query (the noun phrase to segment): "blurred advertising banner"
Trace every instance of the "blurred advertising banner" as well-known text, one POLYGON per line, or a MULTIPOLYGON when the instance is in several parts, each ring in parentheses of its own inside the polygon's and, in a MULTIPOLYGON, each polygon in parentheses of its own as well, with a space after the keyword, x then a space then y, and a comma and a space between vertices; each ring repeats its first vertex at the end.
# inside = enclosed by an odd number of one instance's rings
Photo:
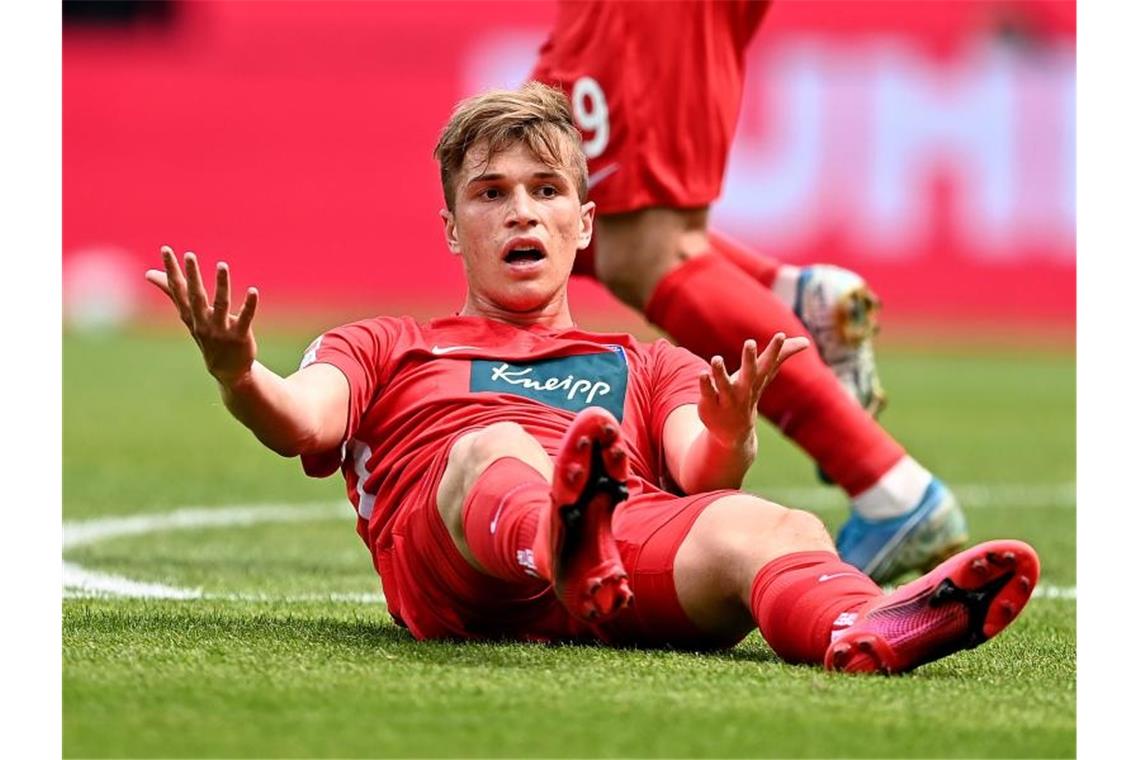
MULTIPOLYGON (((422 303, 456 308, 462 301, 463 271, 443 245, 438 171, 430 155, 439 131, 456 100, 490 86, 513 86, 524 80, 555 15, 551 3, 229 2, 192 3, 118 3, 116 19, 66 11, 63 44, 64 289, 69 308, 99 319, 119 319, 155 301, 142 293, 142 270, 157 263, 161 243, 232 263, 237 285, 257 284, 267 304, 331 306, 389 312, 422 303)), ((777 2, 750 48, 746 96, 721 200, 714 208, 714 226, 780 259, 843 264, 864 274, 884 299, 890 318, 993 319, 1068 325, 1075 316, 1075 4, 1071 2, 777 2)), ((601 288, 576 286, 577 311, 615 309, 601 288)))

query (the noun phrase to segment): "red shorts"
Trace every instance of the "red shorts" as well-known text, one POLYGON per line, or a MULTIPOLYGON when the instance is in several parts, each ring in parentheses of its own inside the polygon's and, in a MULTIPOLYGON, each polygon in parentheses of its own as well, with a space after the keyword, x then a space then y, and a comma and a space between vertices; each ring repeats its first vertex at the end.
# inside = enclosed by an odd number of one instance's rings
POLYGON ((378 565, 391 614, 418 638, 505 638, 542 641, 599 640, 615 645, 670 646, 701 649, 735 643, 715 640, 695 627, 679 605, 673 580, 673 561, 679 547, 699 514, 712 502, 735 491, 721 491, 682 497, 654 490, 634 494, 616 509, 612 528, 637 602, 603 625, 592 626, 570 617, 548 585, 536 579, 532 584, 495 579, 474 570, 458 552, 435 505, 436 490, 447 458, 443 456, 398 514, 392 533, 392 545, 378 554, 378 565))
POLYGON ((561 2, 554 31, 542 48, 532 78, 563 89, 569 97, 589 162, 590 196, 604 215, 657 206, 688 208, 707 206, 719 196, 729 148, 736 125, 742 95, 744 51, 768 7, 768 2, 603 2, 561 2))

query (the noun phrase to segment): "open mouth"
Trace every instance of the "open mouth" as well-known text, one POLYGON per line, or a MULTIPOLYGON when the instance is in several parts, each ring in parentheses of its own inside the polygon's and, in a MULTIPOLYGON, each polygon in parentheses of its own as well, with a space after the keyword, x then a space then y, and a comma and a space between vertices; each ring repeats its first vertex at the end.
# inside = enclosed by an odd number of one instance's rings
POLYGON ((536 263, 545 259, 546 255, 541 243, 538 239, 529 238, 515 240, 507 244, 503 259, 509 265, 536 263))
POLYGON ((524 262, 536 262, 544 259, 544 254, 537 248, 517 248, 508 252, 505 258, 506 262, 510 264, 524 262))

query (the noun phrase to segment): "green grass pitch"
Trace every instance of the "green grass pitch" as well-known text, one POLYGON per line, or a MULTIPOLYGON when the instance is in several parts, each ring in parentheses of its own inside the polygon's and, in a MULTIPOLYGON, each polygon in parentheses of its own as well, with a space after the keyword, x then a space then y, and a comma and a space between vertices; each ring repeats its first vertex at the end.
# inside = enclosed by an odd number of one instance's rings
MULTIPOLYGON (((1075 362, 1072 350, 881 346, 879 363, 892 402, 883 422, 916 456, 956 489, 967 510, 974 540, 1012 536, 1030 541, 1042 555, 1044 591, 1005 634, 984 646, 894 678, 838 676, 779 663, 756 633, 733 651, 709 655, 582 646, 417 643, 387 618, 367 553, 355 534, 340 479, 308 480, 293 462, 268 452, 226 414, 190 340, 179 334, 66 337, 64 345, 64 519, 70 535, 97 520, 166 513, 190 507, 215 510, 270 504, 242 523, 174 527, 157 522, 136 532, 89 536, 66 547, 63 559, 73 571, 196 592, 197 599, 169 599, 66 596, 63 605, 63 734, 65 756, 336 756, 1072 757, 1075 753, 1075 362)), ((745 487, 779 501, 816 510, 835 528, 845 513, 841 494, 818 485, 811 462, 761 423, 761 455, 745 487)), ((261 334, 262 361, 282 372, 293 367, 311 335, 261 334)))

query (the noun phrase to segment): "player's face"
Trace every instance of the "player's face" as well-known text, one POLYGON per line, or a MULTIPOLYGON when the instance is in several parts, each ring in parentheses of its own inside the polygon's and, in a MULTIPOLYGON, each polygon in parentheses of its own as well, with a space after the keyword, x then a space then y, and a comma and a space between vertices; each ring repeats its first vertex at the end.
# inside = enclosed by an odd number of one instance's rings
POLYGON ((468 284, 468 301, 477 313, 537 314, 565 308, 565 290, 577 250, 587 247, 592 233, 594 203, 580 204, 573 180, 568 170, 547 165, 520 143, 486 160, 486 149, 477 145, 468 151, 456 182, 454 212, 442 211, 449 247, 463 258, 468 284))

